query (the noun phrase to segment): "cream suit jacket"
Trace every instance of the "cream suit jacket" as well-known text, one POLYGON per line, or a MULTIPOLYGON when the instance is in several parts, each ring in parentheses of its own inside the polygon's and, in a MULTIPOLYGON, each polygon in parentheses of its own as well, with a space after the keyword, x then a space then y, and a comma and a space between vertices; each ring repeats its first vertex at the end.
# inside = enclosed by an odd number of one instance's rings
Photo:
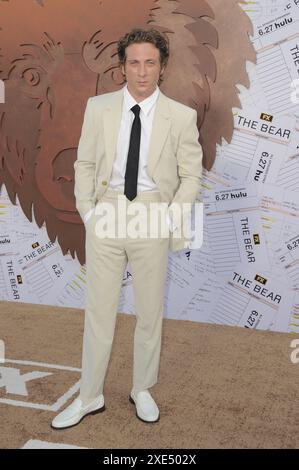
MULTIPOLYGON (((164 95, 160 90, 154 115, 148 157, 147 173, 152 178, 161 194, 162 200, 168 202, 168 213, 176 227, 180 227, 186 214, 183 210, 180 212, 172 212, 176 202, 183 209, 183 203, 193 204, 196 200, 200 200, 199 195, 202 170, 202 147, 198 141, 197 114, 195 110, 164 95)), ((103 195, 108 187, 112 172, 113 163, 116 156, 117 141, 122 115, 123 89, 117 91, 88 98, 77 155, 77 159, 74 164, 75 176, 74 192, 76 201, 76 207, 82 219, 103 195)), ((190 240, 182 235, 177 237, 176 230, 170 234, 169 248, 172 252, 189 247, 190 240)))

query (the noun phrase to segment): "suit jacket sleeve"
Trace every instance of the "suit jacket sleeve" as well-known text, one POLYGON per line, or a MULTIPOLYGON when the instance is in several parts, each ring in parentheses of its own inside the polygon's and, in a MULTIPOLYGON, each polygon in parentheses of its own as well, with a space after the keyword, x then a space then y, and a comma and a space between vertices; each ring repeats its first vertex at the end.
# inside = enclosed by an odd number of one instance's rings
POLYGON ((176 226, 181 226, 184 217, 190 214, 191 206, 195 201, 201 199, 199 192, 201 187, 202 165, 203 150, 201 145, 198 140, 199 138, 199 134, 197 126, 197 112, 192 109, 186 120, 180 136, 176 157, 177 157, 178 173, 180 180, 180 184, 169 206, 169 211, 171 219, 176 226), (175 207, 177 205, 180 209, 178 212, 175 207), (184 203, 189 203, 184 206, 184 203))
POLYGON ((82 219, 95 204, 94 193, 95 195, 95 172, 96 150, 96 132, 92 112, 92 98, 89 98, 86 106, 82 128, 81 135, 79 142, 77 154, 77 159, 74 164, 75 176, 74 193, 76 201, 76 207, 82 219))

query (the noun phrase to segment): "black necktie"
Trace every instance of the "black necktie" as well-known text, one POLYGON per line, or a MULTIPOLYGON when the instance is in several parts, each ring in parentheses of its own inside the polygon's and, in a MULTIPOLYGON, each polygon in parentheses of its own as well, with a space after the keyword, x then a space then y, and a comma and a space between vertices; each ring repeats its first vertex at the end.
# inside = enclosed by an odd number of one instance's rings
POLYGON ((131 130, 129 148, 126 167, 124 193, 129 200, 133 200, 137 194, 137 183, 138 175, 139 155, 140 147, 141 127, 141 123, 139 115, 141 107, 137 104, 130 109, 135 115, 131 130))

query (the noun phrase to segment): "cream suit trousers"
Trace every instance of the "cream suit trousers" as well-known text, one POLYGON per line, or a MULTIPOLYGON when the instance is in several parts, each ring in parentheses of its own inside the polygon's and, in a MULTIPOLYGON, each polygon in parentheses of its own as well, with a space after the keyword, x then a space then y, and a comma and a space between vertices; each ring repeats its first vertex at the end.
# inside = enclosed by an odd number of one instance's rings
MULTIPOLYGON (((127 236, 100 238, 96 235, 95 229, 98 218, 95 210, 86 224, 86 272, 87 276, 85 317, 83 342, 80 396, 84 404, 87 404, 103 392, 105 376, 110 357, 114 335, 117 312, 124 271, 129 260, 132 273, 135 304, 136 322, 134 337, 133 377, 133 391, 138 391, 150 388, 157 382, 160 358, 163 312, 164 287, 166 278, 169 246, 169 228, 166 232, 166 236, 137 238, 127 236)), ((110 202, 116 209, 118 198, 127 206, 135 202, 141 202, 148 208, 150 202, 162 203, 160 191, 145 191, 138 193, 134 201, 129 201, 124 194, 119 191, 108 188, 97 204, 110 202)), ((121 223, 116 211, 116 225, 121 223)), ((128 215, 126 225, 131 220, 132 215, 128 215)))

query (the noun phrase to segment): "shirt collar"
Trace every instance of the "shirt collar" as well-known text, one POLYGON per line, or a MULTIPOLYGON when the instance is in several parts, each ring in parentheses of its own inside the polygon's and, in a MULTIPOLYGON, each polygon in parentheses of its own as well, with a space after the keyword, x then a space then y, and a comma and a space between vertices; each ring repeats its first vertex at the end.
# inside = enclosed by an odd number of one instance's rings
POLYGON ((124 106, 126 111, 130 111, 130 110, 134 105, 138 104, 140 107, 142 112, 146 115, 148 115, 158 98, 159 94, 160 91, 158 86, 157 85, 155 90, 150 96, 138 103, 136 101, 129 92, 127 84, 124 87, 124 106))

